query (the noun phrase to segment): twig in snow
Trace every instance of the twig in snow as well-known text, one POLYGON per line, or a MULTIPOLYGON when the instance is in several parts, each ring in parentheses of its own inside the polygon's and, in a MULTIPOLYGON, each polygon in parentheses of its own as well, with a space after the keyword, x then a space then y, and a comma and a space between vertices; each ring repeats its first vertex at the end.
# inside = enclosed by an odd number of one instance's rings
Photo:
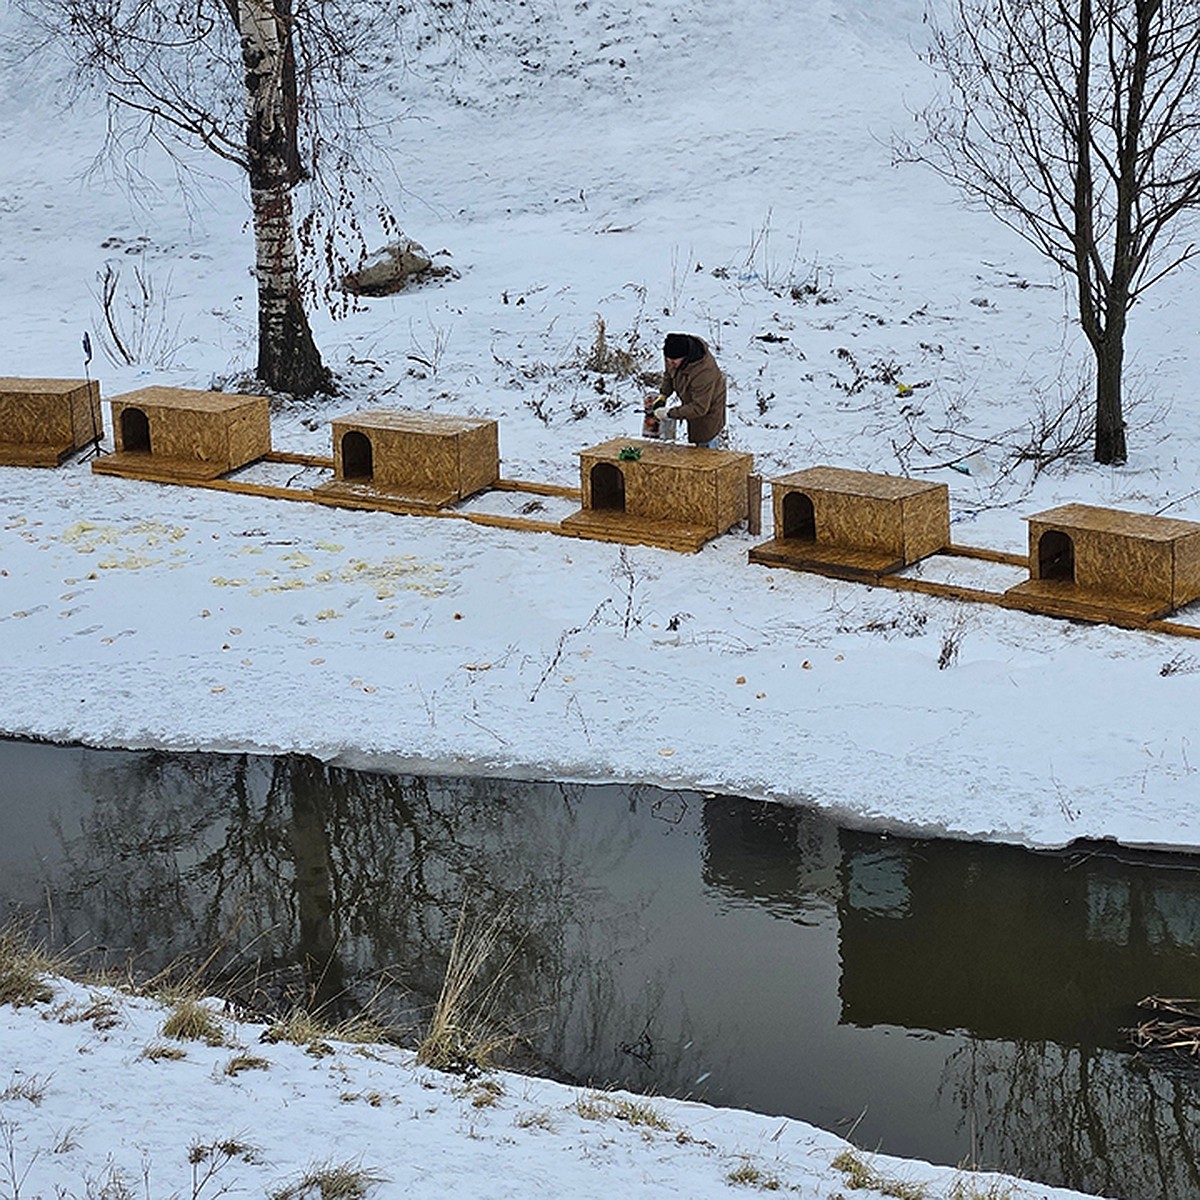
POLYGON ((493 730, 471 717, 464 714, 464 719, 492 736, 504 746, 509 746, 511 743, 493 730))
POLYGON ((568 641, 594 624, 605 607, 611 603, 611 598, 606 598, 594 611, 587 621, 583 625, 566 630, 560 635, 555 652, 529 697, 530 702, 535 701, 540 690, 555 669, 563 653, 568 641))
POLYGON ((564 712, 564 716, 574 706, 584 734, 585 740, 590 747, 592 743, 588 726, 583 714, 581 706, 579 702, 577 694, 572 694, 565 707, 564 712))

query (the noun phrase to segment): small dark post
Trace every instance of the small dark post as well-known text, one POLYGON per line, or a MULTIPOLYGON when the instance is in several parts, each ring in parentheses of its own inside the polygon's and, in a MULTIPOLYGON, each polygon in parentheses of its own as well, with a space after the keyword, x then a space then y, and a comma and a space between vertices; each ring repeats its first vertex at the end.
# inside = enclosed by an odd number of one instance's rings
POLYGON ((751 474, 747 476, 748 507, 747 528, 749 534, 757 536, 761 534, 762 524, 762 476, 757 474, 751 474))

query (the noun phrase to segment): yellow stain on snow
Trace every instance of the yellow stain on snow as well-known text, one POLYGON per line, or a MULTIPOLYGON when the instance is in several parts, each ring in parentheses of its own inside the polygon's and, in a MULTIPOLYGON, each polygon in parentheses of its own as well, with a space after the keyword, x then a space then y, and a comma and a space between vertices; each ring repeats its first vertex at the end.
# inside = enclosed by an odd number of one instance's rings
POLYGON ((102 548, 134 543, 135 547, 123 555, 111 557, 99 564, 100 568, 133 570, 161 563, 161 558, 147 556, 143 551, 157 548, 165 542, 178 542, 188 535, 186 528, 144 518, 127 527, 98 524, 84 520, 76 522, 64 529, 57 539, 82 554, 91 554, 102 548))
POLYGON ((109 557, 99 561, 96 566, 102 570, 136 570, 156 565, 163 561, 161 558, 152 557, 130 552, 121 557, 109 557))
POLYGON ((339 578, 346 583, 365 581, 375 585, 378 599, 389 599, 395 595, 395 587, 416 592, 422 595, 435 596, 443 593, 448 585, 443 576, 444 569, 441 564, 424 561, 413 555, 388 556, 379 564, 372 564, 360 559, 352 559, 339 571, 339 578))
POLYGON ((269 585, 252 588, 250 594, 255 597, 267 594, 301 590, 308 586, 303 579, 293 578, 285 580, 277 580, 269 585))

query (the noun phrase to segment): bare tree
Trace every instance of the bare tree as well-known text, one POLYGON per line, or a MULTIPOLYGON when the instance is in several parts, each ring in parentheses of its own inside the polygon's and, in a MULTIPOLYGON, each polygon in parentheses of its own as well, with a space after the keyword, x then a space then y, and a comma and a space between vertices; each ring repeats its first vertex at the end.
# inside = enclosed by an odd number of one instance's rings
POLYGON ((1127 452, 1122 401, 1124 343, 1129 309, 1151 285, 1194 255, 1195 247, 1184 237, 1185 217, 1200 204, 1200 6, 1193 0, 952 0, 948 23, 934 27, 929 57, 947 90, 920 114, 925 140, 898 147, 901 158, 926 162, 1027 240, 1075 280, 1080 324, 1096 360, 1094 461, 1109 464, 1125 462, 1127 452))
MULTIPOLYGON (((258 378, 273 390, 305 396, 332 390, 332 378, 312 337, 307 304, 319 296, 315 279, 324 272, 326 300, 333 302, 336 271, 359 264, 367 251, 363 231, 349 202, 375 181, 355 153, 364 149, 364 50, 395 15, 387 0, 366 5, 337 0, 18 0, 78 66, 83 80, 103 79, 110 104, 108 155, 126 166, 140 163, 146 150, 157 145, 169 151, 183 175, 189 168, 189 149, 199 146, 240 167, 248 178, 253 217, 258 308, 258 378), (306 185, 309 209, 297 225, 292 198, 298 185, 306 185), (301 270, 302 252, 310 269, 301 270)), ((385 201, 377 200, 376 215, 387 233, 397 228, 385 201)))

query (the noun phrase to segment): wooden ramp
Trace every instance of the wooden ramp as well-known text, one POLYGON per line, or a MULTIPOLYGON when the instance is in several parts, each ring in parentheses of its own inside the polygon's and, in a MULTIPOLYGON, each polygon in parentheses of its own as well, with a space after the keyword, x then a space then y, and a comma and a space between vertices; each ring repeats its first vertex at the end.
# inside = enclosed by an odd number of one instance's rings
POLYGON ((580 538, 632 545, 637 544, 654 546, 687 553, 695 553, 714 536, 712 529, 706 526, 634 516, 620 510, 596 509, 583 509, 564 518, 560 523, 560 530, 563 534, 580 538))
POLYGON ((175 483, 190 484, 218 479, 229 470, 225 462, 173 457, 138 451, 117 451, 99 457, 92 462, 92 470, 97 473, 162 483, 175 483))
POLYGON ((1005 606, 1029 612, 1097 623, 1106 623, 1129 627, 1139 627, 1166 616, 1173 610, 1170 602, 1142 595, 1133 595, 1089 589, 1067 581, 1044 579, 1031 579, 1004 591, 1005 606))
POLYGON ((57 467, 73 454, 79 451, 80 447, 64 443, 16 443, 0 441, 0 465, 38 467, 57 467))
POLYGON ((881 576, 897 571, 906 564, 893 553, 835 546, 791 538, 770 540, 752 548, 748 553, 749 562, 770 567, 782 567, 865 583, 879 583, 881 576))
POLYGON ((335 503, 339 498, 354 501, 356 507, 368 507, 386 511, 410 513, 417 510, 434 510, 446 507, 458 501, 459 497, 457 490, 447 488, 389 487, 370 482, 357 482, 349 480, 336 479, 313 488, 314 493, 335 503))

